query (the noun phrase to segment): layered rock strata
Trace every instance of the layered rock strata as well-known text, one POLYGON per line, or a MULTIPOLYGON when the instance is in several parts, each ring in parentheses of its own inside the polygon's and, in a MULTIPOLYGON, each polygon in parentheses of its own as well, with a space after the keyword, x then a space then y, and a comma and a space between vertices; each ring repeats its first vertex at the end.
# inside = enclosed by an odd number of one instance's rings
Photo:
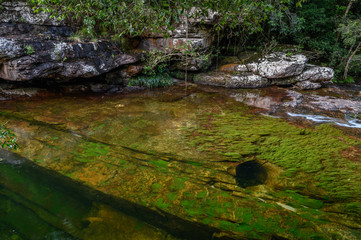
POLYGON ((301 54, 297 54, 289 56, 286 53, 276 52, 254 61, 244 64, 229 64, 222 66, 216 71, 198 74, 194 79, 196 83, 218 86, 223 86, 229 88, 252 88, 265 87, 273 85, 285 86, 286 85, 294 85, 302 89, 316 89, 322 87, 322 85, 331 83, 334 76, 334 72, 332 68, 318 66, 307 64, 307 57, 301 54))
POLYGON ((69 38, 73 32, 71 28, 63 25, 61 22, 57 22, 44 13, 34 14, 32 10, 26 3, 20 2, 7 2, 2 4, 4 10, 0 15, 0 78, 11 81, 26 81, 40 79, 54 79, 57 81, 65 81, 75 78, 89 78, 101 75, 121 66, 136 62, 140 59, 137 55, 128 54, 122 51, 120 47, 109 41, 82 41, 69 38))

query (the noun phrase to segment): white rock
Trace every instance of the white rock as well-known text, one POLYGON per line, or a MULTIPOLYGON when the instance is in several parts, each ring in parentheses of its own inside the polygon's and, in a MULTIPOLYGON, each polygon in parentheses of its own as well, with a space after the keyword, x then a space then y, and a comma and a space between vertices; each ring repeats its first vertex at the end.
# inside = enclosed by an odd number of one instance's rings
POLYGON ((308 68, 298 76, 296 77, 296 81, 302 81, 319 82, 323 82, 332 81, 332 80, 334 76, 334 70, 331 68, 327 67, 323 67, 312 65, 307 65, 308 68))
POLYGON ((238 64, 240 65, 236 65, 234 68, 234 71, 239 72, 245 72, 249 71, 246 65, 244 64, 238 64))
POLYGON ((303 90, 309 90, 318 89, 322 87, 322 85, 320 83, 307 81, 301 81, 303 82, 298 82, 297 81, 296 86, 299 88, 303 90))
POLYGON ((271 79, 278 78, 292 77, 301 74, 305 66, 307 61, 307 57, 301 54, 294 55, 288 56, 284 53, 272 53, 259 60, 256 70, 253 65, 251 68, 247 64, 247 66, 251 71, 259 74, 260 76, 271 79))
POLYGON ((261 76, 251 73, 241 73, 235 74, 219 72, 209 72, 207 73, 203 73, 196 75, 194 80, 196 83, 215 86, 222 86, 228 88, 253 88, 264 87, 269 86, 269 82, 266 78, 262 78, 261 76))
POLYGON ((282 203, 278 202, 276 202, 276 204, 287 210, 294 212, 296 212, 296 209, 292 207, 282 203))
POLYGON ((229 76, 226 82, 225 87, 230 88, 253 88, 264 87, 269 86, 268 80, 258 75, 254 74, 239 74, 235 75, 229 75, 229 76))
POLYGON ((22 50, 21 46, 14 41, 12 41, 8 39, 0 37, 0 62, 2 62, 1 60, 5 59, 5 60, 14 58, 21 55, 22 50))

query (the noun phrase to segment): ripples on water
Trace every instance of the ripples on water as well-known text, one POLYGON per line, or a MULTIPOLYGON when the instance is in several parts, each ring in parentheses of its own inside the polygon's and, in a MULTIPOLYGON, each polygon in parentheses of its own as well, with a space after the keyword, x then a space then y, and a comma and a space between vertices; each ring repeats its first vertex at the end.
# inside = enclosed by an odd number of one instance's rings
POLYGON ((361 128, 361 121, 355 118, 351 118, 347 116, 345 116, 345 119, 334 118, 325 116, 317 115, 298 114, 294 113, 290 113, 288 112, 287 114, 292 117, 299 117, 319 123, 333 123, 339 126, 351 128, 361 128))

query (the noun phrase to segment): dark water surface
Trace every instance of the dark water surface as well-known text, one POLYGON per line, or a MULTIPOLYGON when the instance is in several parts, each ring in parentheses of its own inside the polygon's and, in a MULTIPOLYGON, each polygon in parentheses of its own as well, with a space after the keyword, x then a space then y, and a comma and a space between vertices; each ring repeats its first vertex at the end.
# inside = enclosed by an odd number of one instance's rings
POLYGON ((58 174, 41 168, 18 155, 0 150, 0 239, 6 240, 25 239, 55 239, 59 240, 68 239, 140 239, 176 239, 167 233, 121 211, 103 203, 99 195, 93 194, 58 174))

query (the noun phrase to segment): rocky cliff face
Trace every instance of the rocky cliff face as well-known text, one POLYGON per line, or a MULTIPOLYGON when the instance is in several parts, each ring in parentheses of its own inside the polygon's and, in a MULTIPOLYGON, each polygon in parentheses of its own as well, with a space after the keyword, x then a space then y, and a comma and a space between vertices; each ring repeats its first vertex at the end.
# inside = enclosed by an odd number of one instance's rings
POLYGON ((70 27, 65 26, 61 23, 49 18, 48 14, 34 14, 32 10, 26 3, 17 2, 2 3, 4 10, 0 15, 0 78, 12 81, 24 81, 48 78, 54 79, 58 81, 64 81, 75 78, 88 78, 98 76, 111 70, 127 64, 133 63, 139 60, 138 56, 125 53, 120 47, 109 41, 77 41, 69 38, 73 31, 70 27))

